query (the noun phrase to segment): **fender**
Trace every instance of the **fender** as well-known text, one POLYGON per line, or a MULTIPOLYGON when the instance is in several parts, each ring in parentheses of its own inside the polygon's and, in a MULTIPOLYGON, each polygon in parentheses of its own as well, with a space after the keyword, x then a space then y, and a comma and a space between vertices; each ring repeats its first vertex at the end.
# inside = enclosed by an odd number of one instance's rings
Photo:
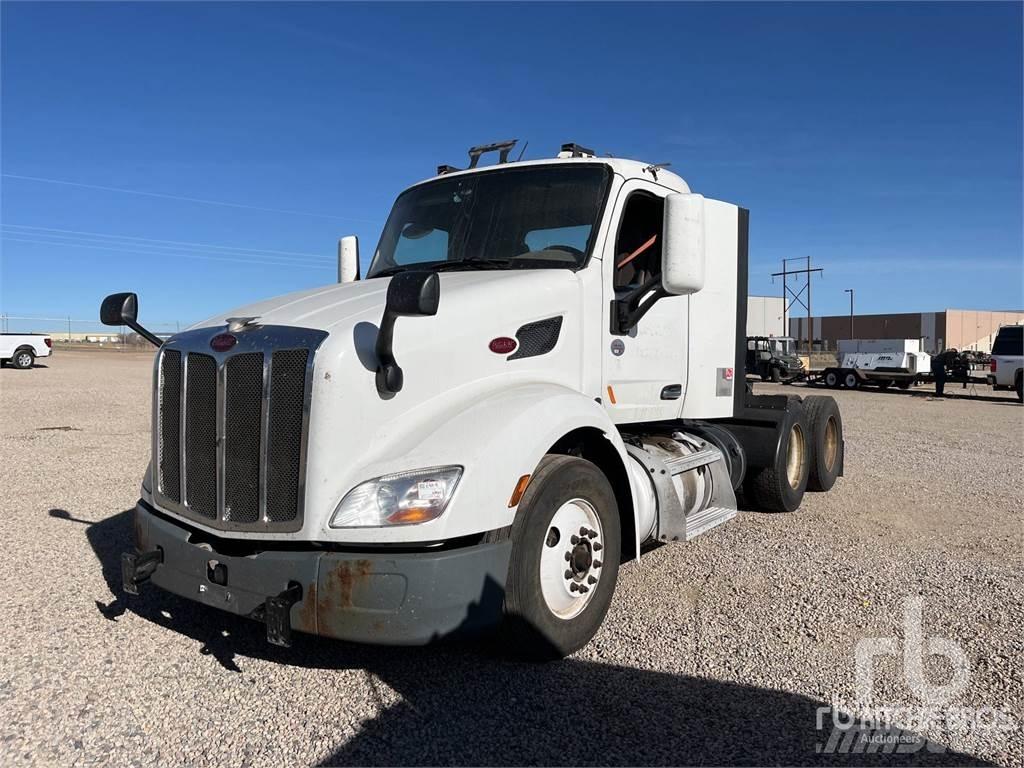
POLYGON ((339 537, 340 531, 324 528, 325 537, 335 540, 426 542, 445 540, 510 526, 517 510, 508 506, 517 481, 524 475, 531 475, 549 448, 572 430, 590 427, 601 431, 613 446, 626 471, 634 504, 638 498, 622 438, 602 405, 575 390, 554 383, 525 383, 497 390, 467 406, 444 413, 440 423, 424 424, 413 433, 404 436, 409 449, 404 455, 366 465, 359 473, 364 480, 401 469, 459 464, 465 471, 447 511, 437 520, 418 525, 383 529, 352 529, 339 537))

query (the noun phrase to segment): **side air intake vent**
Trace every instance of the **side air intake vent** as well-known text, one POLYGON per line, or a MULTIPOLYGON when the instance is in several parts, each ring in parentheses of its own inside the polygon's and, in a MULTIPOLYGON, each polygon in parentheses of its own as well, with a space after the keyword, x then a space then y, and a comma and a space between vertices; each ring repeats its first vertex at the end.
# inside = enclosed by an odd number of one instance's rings
POLYGON ((561 315, 543 320, 526 324, 520 327, 516 333, 516 338, 519 344, 518 349, 507 359, 512 360, 542 355, 551 351, 555 346, 558 340, 563 319, 561 315))

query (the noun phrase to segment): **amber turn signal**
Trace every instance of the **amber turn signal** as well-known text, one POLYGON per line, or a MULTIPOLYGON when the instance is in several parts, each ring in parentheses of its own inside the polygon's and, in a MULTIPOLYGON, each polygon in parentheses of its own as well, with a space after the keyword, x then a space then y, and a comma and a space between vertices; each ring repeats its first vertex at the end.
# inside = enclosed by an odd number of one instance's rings
POLYGON ((517 482, 512 495, 507 506, 510 508, 517 506, 521 499, 529 483, 531 475, 522 475, 517 482))

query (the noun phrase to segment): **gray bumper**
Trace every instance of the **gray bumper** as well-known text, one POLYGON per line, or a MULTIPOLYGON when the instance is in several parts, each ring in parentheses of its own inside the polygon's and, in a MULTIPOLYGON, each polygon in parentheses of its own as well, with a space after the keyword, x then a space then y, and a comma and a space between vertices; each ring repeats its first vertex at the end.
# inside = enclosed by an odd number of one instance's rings
POLYGON ((506 541, 438 551, 390 552, 380 550, 355 553, 316 549, 268 549, 251 554, 232 556, 215 551, 217 545, 191 543, 193 531, 153 512, 142 500, 135 508, 135 533, 138 552, 162 550, 162 561, 151 574, 150 582, 167 591, 241 616, 259 615, 266 601, 296 584, 302 588, 301 600, 291 607, 290 620, 293 630, 351 641, 384 644, 423 644, 456 632, 478 630, 500 621, 511 542, 506 541), (219 564, 226 568, 226 584, 212 582, 212 569, 219 564))

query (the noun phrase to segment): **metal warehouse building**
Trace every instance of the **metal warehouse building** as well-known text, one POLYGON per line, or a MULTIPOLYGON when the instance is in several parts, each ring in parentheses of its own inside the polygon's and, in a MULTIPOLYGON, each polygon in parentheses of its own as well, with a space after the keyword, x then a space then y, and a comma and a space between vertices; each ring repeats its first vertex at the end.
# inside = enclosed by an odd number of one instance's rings
MULTIPOLYGON (((924 350, 931 353, 950 348, 990 352, 992 343, 1000 325, 1024 323, 1024 310, 1006 311, 948 309, 938 312, 856 315, 852 317, 852 335, 850 315, 812 317, 812 340, 821 342, 824 349, 835 350, 839 339, 923 339, 924 350)), ((789 322, 790 335, 801 341, 807 339, 807 317, 790 317, 789 322)))

